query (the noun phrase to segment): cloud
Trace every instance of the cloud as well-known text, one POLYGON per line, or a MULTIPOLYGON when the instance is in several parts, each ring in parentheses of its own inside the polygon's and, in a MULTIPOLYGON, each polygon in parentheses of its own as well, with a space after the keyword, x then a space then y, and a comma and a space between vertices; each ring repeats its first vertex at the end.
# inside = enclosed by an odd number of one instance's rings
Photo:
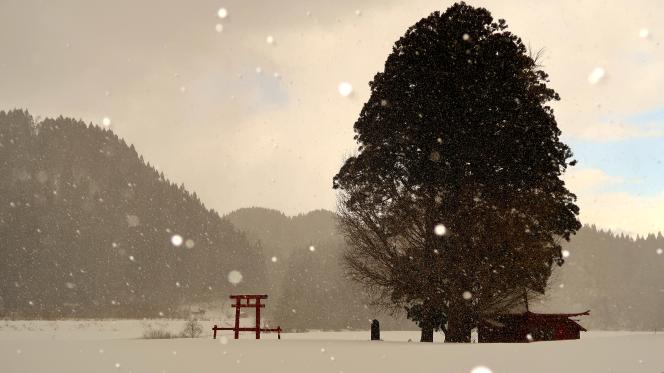
POLYGON ((568 189, 574 192, 583 192, 592 191, 600 187, 618 184, 625 182, 622 178, 618 177, 610 176, 600 169, 579 169, 573 168, 564 175, 563 179, 567 185, 568 189))
POLYGON ((616 231, 623 231, 632 235, 638 234, 645 235, 649 233, 664 232, 664 190, 657 195, 649 196, 639 196, 625 192, 589 194, 581 193, 579 197, 579 204, 581 211, 581 222, 595 224, 599 227, 616 231))
POLYGON ((660 137, 664 135, 664 126, 651 125, 649 126, 637 125, 621 122, 606 122, 602 123, 595 123, 572 128, 567 131, 566 135, 582 140, 590 141, 605 142, 621 141, 631 139, 656 137, 660 137))
POLYGON ((664 231, 664 190, 653 195, 640 195, 621 191, 615 192, 606 190, 621 184, 632 182, 619 177, 609 175, 601 169, 574 169, 564 174, 564 179, 569 190, 576 194, 578 198, 577 202, 580 208, 580 218, 583 224, 594 224, 603 229, 610 229, 616 232, 623 232, 633 235, 639 234, 643 235, 660 231, 664 231))

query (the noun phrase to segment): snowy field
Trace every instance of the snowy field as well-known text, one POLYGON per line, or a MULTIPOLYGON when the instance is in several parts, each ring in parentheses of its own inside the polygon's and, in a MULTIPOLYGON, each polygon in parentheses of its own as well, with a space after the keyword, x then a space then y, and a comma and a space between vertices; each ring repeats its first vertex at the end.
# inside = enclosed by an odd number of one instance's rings
POLYGON ((442 335, 436 335, 438 342, 433 344, 419 343, 419 332, 382 332, 383 342, 368 342, 369 332, 329 332, 285 333, 280 341, 270 333, 258 342, 247 334, 243 339, 233 341, 228 333, 216 340, 212 340, 208 330, 213 323, 203 322, 206 335, 197 339, 184 339, 146 340, 141 337, 147 327, 166 329, 175 332, 181 331, 184 320, 119 320, 115 321, 0 321, 0 373, 31 372, 233 372, 346 372, 401 372, 505 373, 510 372, 649 372, 664 373, 664 333, 597 332, 585 333, 580 341, 545 342, 526 344, 483 344, 449 345, 439 343, 442 335), (477 369, 482 366, 491 370, 477 369))

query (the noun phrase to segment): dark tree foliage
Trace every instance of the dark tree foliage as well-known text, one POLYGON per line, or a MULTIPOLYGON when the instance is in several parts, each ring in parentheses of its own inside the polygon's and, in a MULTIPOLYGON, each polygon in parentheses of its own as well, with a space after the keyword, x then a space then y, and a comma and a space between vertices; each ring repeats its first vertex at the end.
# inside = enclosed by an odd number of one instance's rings
POLYGON ((548 77, 529 54, 521 39, 508 31, 504 20, 494 21, 488 10, 457 3, 443 13, 435 12, 415 24, 396 43, 386 62, 384 72, 378 73, 370 84, 371 94, 354 127, 359 145, 358 154, 348 159, 334 178, 334 187, 340 190, 339 210, 342 227, 350 245, 344 259, 350 274, 373 291, 379 303, 397 308, 406 307, 409 316, 423 329, 423 340, 429 340, 433 329, 443 329, 450 342, 469 341, 471 329, 480 318, 505 310, 520 302, 524 293, 543 293, 554 263, 562 264, 560 239, 568 240, 580 227, 576 197, 566 189, 560 177, 569 164, 573 152, 559 140, 560 132, 548 101, 560 99, 557 93, 546 86, 548 77), (446 234, 440 237, 433 232, 438 223, 446 226, 446 234))
POLYGON ((259 291, 265 287, 264 265, 259 247, 249 244, 247 238, 214 211, 206 208, 196 195, 171 182, 142 159, 133 148, 109 130, 63 117, 36 121, 25 111, 0 112, 0 258, 0 316, 31 317, 151 317, 175 315, 179 305, 218 299, 231 291, 259 291), (234 288, 227 280, 229 270, 240 270, 244 281, 234 288), (179 248, 171 245, 171 237, 175 234, 182 236, 184 242, 179 248))

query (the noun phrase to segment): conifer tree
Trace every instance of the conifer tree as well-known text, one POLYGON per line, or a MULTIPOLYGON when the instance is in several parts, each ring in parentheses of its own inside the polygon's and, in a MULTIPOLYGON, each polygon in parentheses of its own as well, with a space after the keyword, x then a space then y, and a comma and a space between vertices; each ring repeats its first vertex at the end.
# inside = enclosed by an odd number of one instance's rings
POLYGON ((357 154, 347 160, 334 179, 334 187, 339 190, 339 211, 342 227, 350 246, 345 256, 345 263, 351 276, 371 289, 378 302, 389 307, 404 308, 422 329, 422 341, 431 341, 435 329, 444 329, 447 342, 470 341, 470 331, 482 318, 505 310, 520 302, 526 293, 543 293, 554 264, 563 262, 560 241, 569 239, 580 227, 575 195, 568 191, 560 177, 569 165, 573 165, 571 149, 559 140, 560 133, 549 102, 560 98, 547 84, 549 78, 530 54, 520 38, 508 31, 505 20, 494 21, 488 10, 457 3, 443 13, 436 12, 414 24, 396 43, 381 72, 370 82, 371 94, 354 126, 359 149, 357 154))

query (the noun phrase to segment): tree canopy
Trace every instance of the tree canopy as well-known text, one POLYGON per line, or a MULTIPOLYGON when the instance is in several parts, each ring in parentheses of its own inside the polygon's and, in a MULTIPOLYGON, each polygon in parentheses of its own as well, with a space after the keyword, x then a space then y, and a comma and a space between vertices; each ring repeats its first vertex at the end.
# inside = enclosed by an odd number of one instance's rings
POLYGON ((359 148, 356 155, 348 159, 334 178, 334 188, 339 189, 339 210, 342 227, 350 245, 344 260, 351 276, 375 291, 377 302, 397 308, 406 307, 410 316, 429 334, 432 328, 445 330, 447 341, 464 341, 470 338, 470 329, 479 319, 506 310, 521 301, 525 292, 544 293, 553 264, 562 264, 560 239, 568 240, 580 227, 576 197, 565 186, 560 177, 573 162, 571 149, 562 142, 550 101, 559 99, 558 93, 547 86, 548 77, 518 37, 508 31, 505 20, 494 21, 488 10, 457 3, 443 13, 436 12, 414 24, 396 43, 381 72, 370 82, 371 96, 364 106, 354 127, 359 148))

